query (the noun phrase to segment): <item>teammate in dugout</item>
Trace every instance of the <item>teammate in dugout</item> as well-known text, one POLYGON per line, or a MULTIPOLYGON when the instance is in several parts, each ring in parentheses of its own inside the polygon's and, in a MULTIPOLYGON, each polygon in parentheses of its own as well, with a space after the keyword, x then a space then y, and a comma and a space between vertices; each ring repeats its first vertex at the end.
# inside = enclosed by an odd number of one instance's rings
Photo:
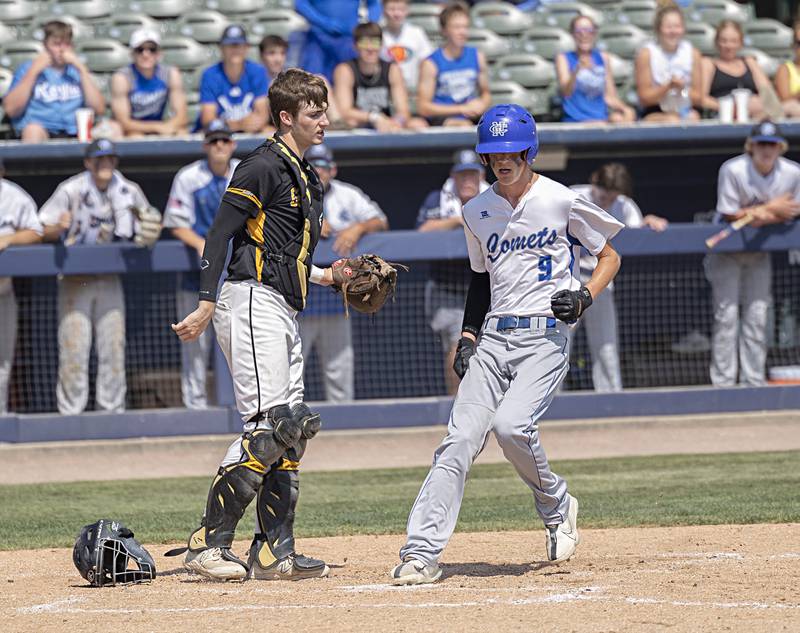
POLYGON ((539 439, 538 422, 568 370, 568 324, 574 323, 615 276, 621 261, 608 241, 624 226, 603 210, 571 190, 532 170, 538 147, 535 120, 519 105, 497 105, 486 112, 479 122, 476 151, 497 176, 497 183, 464 205, 463 215, 472 275, 454 368, 462 380, 452 408, 446 437, 435 452, 432 467, 412 507, 407 526, 407 541, 400 551, 401 562, 391 572, 392 583, 401 585, 431 583, 442 577, 438 561, 456 525, 468 471, 492 430, 505 455, 531 490, 537 512, 546 526, 546 560, 556 564, 571 558, 580 540, 577 527, 578 501, 568 493, 566 481, 551 471, 539 439), (572 260, 578 256, 580 243, 599 260, 591 279, 582 287, 572 260))
POLYGON ((236 169, 207 237, 201 265, 201 285, 198 308, 173 328, 183 342, 197 340, 213 318, 217 338, 231 370, 237 407, 244 423, 244 434, 232 443, 211 486, 202 525, 190 535, 184 566, 211 579, 301 579, 327 576, 330 568, 323 562, 295 552, 293 525, 299 490, 298 467, 307 443, 320 428, 320 417, 303 403, 303 360, 296 316, 305 306, 309 281, 328 286, 338 280, 333 268, 320 269, 312 265, 312 256, 320 235, 323 191, 318 176, 302 156, 309 147, 321 143, 329 123, 326 114, 328 95, 323 79, 298 69, 288 69, 275 78, 268 93, 274 122, 279 122, 279 131, 245 158, 236 169), (257 497, 257 526, 246 564, 230 552, 237 525, 254 497, 257 497), (231 237, 234 244, 227 277, 217 300, 217 287, 231 237))

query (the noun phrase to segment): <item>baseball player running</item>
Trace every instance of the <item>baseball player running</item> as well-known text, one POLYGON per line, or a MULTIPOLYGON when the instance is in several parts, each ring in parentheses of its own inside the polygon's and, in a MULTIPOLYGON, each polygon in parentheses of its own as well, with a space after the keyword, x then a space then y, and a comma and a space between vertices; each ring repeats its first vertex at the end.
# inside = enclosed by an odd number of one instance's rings
POLYGON ((577 528, 578 501, 568 493, 566 481, 551 471, 539 439, 538 422, 568 370, 568 323, 574 323, 617 273, 621 260, 608 242, 624 225, 575 192, 531 170, 539 148, 535 120, 519 105, 497 105, 485 113, 479 123, 476 151, 495 174, 498 182, 463 206, 465 231, 472 274, 454 367, 462 380, 452 408, 446 437, 435 452, 432 466, 411 510, 407 526, 407 541, 400 551, 401 563, 390 572, 394 585, 433 583, 442 576, 437 562, 456 525, 468 471, 485 444, 488 433, 493 431, 504 453, 533 493, 536 510, 546 526, 546 558, 554 564, 569 560, 580 540, 577 528), (582 287, 573 266, 581 244, 599 260, 591 279, 582 287))
MULTIPOLYGON (((214 120, 205 131, 203 149, 207 158, 198 160, 182 168, 174 178, 164 217, 164 226, 172 229, 173 235, 195 251, 202 258, 206 235, 213 221, 221 200, 239 160, 232 157, 236 147, 231 131, 222 120, 214 120)), ((182 363, 181 382, 183 403, 189 409, 205 409, 207 405, 206 372, 213 336, 209 328, 195 341, 188 342, 182 345, 182 363)), ((199 288, 199 272, 180 275, 176 295, 177 313, 181 315, 189 313, 196 305, 199 288)))
MULTIPOLYGON (((42 227, 37 216, 37 206, 31 197, 21 187, 4 178, 5 168, 0 158, 0 252, 13 245, 37 244, 42 238, 42 227)), ((8 412, 8 388, 16 341, 17 327, 17 306, 11 277, 0 277, 0 416, 8 412)))
POLYGON ((217 339, 230 367, 237 407, 244 423, 244 434, 232 443, 211 486, 202 525, 190 535, 184 566, 211 579, 300 579, 326 576, 330 570, 324 562, 295 553, 293 526, 299 491, 298 466, 308 441, 320 429, 320 418, 303 403, 303 360, 296 316, 305 306, 309 281, 327 286, 334 282, 334 270, 316 268, 310 263, 321 232, 323 191, 316 172, 302 157, 309 146, 321 143, 328 124, 326 113, 328 95, 323 79, 296 68, 280 73, 268 90, 273 119, 280 124, 278 133, 247 156, 236 169, 207 237, 201 265, 201 283, 198 308, 173 328, 183 342, 197 340, 213 318, 217 339), (236 526, 250 502, 257 497, 257 526, 246 564, 230 552, 236 526), (234 240, 228 275, 217 300, 217 287, 230 239, 234 240))
MULTIPOLYGON (((125 305, 122 284, 118 274, 86 276, 67 276, 59 279, 59 369, 57 385, 57 406, 61 414, 79 415, 86 407, 89 393, 88 379, 90 351, 93 331, 96 337, 97 367, 96 402, 100 409, 119 412, 125 408, 126 390, 125 359, 125 305)), ((40 209, 39 218, 44 227, 44 241, 57 241, 62 238, 66 246, 77 244, 100 244, 133 239, 138 245, 151 246, 161 233, 161 215, 151 208, 140 187, 117 171, 118 157, 115 145, 108 139, 96 139, 86 148, 84 164, 86 170, 61 183, 51 197, 40 209), (135 216, 133 209, 138 210, 139 218, 135 216)))

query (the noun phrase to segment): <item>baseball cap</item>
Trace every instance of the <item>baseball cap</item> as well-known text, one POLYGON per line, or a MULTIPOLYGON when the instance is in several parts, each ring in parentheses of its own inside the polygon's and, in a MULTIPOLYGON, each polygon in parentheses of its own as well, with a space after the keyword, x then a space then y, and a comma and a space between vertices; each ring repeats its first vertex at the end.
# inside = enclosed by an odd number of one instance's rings
POLYGON ((225 45, 248 44, 245 30, 242 26, 234 24, 226 27, 219 43, 221 45, 225 45))
POLYGON ((748 139, 753 142, 782 143, 787 143, 786 139, 783 136, 779 127, 771 121, 766 120, 759 123, 752 128, 748 139))
POLYGON ((464 149, 455 153, 453 159, 453 165, 451 169, 451 173, 454 173, 469 170, 479 170, 483 172, 484 168, 480 161, 479 157, 472 149, 464 149))
POLYGON ((105 156, 118 156, 116 148, 113 142, 105 138, 100 138, 93 141, 87 148, 85 152, 85 158, 95 158, 105 156))
POLYGON ((130 39, 129 46, 131 49, 135 49, 147 42, 152 42, 160 46, 160 34, 155 30, 147 28, 140 28, 132 32, 130 39))
POLYGON ((313 145, 305 152, 305 159, 311 164, 316 167, 331 168, 335 163, 332 151, 324 144, 317 145, 313 145))
POLYGON ((232 132, 225 122, 219 119, 214 119, 208 126, 205 131, 204 139, 207 143, 217 139, 230 139, 232 136, 232 132))

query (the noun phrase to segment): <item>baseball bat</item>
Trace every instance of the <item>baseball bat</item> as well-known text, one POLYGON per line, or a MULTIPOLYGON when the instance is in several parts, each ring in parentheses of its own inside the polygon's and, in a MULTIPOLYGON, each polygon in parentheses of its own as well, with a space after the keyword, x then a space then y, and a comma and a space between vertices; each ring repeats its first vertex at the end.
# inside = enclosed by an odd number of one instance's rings
POLYGON ((705 241, 707 248, 712 249, 719 243, 731 235, 731 234, 740 230, 754 220, 753 216, 748 213, 739 219, 731 223, 726 227, 708 238, 705 241))

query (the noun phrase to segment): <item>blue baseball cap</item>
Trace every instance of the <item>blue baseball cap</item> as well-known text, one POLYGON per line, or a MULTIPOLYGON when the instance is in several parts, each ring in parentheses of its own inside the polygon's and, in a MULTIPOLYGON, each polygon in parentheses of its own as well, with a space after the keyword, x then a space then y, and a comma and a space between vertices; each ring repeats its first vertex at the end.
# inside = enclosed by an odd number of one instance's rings
POLYGON ((455 173, 470 170, 475 170, 484 171, 484 167, 481 163, 479 156, 472 149, 465 149, 455 152, 453 159, 453 164, 451 169, 451 173, 455 173))
POLYGON ((324 144, 313 145, 305 152, 305 158, 307 162, 316 167, 328 169, 332 168, 335 163, 332 151, 324 144))
POLYGON ((766 120, 759 123, 752 128, 748 139, 753 142, 780 143, 787 143, 786 139, 783 136, 779 127, 771 121, 766 120))
POLYGON ((232 132, 225 122, 219 119, 215 119, 210 122, 204 133, 204 141, 207 143, 217 139, 230 139, 232 136, 232 132))
POLYGON ((219 43, 221 45, 227 45, 248 44, 247 37, 244 27, 240 25, 233 24, 225 28, 219 43))
POLYGON ((87 148, 85 152, 85 158, 95 158, 105 156, 118 156, 116 148, 114 144, 111 140, 104 138, 98 138, 91 143, 87 148))

